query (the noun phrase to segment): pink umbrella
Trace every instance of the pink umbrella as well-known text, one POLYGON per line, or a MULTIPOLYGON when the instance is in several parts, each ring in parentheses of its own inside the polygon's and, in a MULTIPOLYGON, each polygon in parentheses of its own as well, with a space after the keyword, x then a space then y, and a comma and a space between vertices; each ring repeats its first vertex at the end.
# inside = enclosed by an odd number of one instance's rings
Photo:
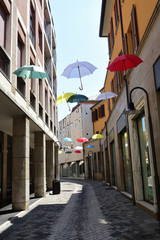
POLYGON ((81 138, 80 138, 76 141, 79 142, 88 142, 88 139, 83 137, 81 138))

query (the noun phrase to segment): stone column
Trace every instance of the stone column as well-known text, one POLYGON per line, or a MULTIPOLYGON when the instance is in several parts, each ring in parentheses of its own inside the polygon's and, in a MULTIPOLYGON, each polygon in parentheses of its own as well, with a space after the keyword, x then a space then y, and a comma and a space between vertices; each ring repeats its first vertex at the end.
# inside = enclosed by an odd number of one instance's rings
POLYGON ((25 210, 29 208, 29 160, 30 138, 30 124, 29 119, 25 116, 19 116, 13 118, 13 147, 12 178, 12 206, 13 210, 25 210))
POLYGON ((54 179, 54 172, 55 170, 54 163, 55 165, 54 160, 55 160, 54 157, 54 142, 52 141, 47 141, 46 144, 46 155, 47 171, 47 188, 48 190, 52 190, 52 182, 54 179))
POLYGON ((45 197, 46 195, 46 141, 45 143, 46 138, 44 133, 42 132, 36 132, 35 135, 35 197, 45 197))

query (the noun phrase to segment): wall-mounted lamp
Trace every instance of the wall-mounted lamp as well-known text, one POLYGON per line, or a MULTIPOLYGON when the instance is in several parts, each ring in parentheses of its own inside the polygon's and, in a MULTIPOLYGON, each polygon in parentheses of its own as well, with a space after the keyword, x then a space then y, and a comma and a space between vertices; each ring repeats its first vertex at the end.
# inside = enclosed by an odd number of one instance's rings
POLYGON ((138 114, 142 111, 135 109, 134 104, 131 100, 128 104, 128 107, 124 113, 126 115, 131 115, 138 114))

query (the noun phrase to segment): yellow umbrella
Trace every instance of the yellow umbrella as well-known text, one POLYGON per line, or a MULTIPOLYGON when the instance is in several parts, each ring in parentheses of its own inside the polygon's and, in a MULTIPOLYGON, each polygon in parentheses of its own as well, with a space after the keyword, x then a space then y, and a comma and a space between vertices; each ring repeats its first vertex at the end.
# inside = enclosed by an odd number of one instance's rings
POLYGON ((62 150, 60 150, 59 149, 58 154, 61 154, 62 152, 62 150))
POLYGON ((74 93, 64 93, 58 97, 56 101, 56 105, 58 103, 62 103, 67 102, 67 100, 72 96, 76 94, 74 93))
POLYGON ((105 137, 101 134, 94 134, 92 137, 92 139, 99 139, 105 137))

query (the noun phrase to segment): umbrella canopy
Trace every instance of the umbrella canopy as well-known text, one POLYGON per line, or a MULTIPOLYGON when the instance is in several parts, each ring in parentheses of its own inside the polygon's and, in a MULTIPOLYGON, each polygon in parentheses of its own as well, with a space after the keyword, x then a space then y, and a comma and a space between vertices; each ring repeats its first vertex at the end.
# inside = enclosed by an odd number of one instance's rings
POLYGON ((81 151, 79 150, 75 150, 75 153, 81 153, 81 151))
POLYGON ((93 74, 93 73, 97 68, 92 64, 88 62, 84 61, 78 61, 76 62, 71 64, 66 67, 63 72, 62 75, 63 76, 67 78, 80 78, 81 87, 78 89, 82 90, 83 88, 81 77, 87 76, 88 75, 93 74))
POLYGON ((87 148, 94 148, 96 147, 92 145, 88 145, 87 148))
POLYGON ((83 137, 81 138, 80 138, 76 141, 79 142, 88 142, 88 139, 83 137))
POLYGON ((15 74, 19 77, 27 78, 31 79, 35 79, 36 78, 41 79, 49 76, 48 75, 45 71, 44 73, 44 71, 40 66, 32 65, 25 65, 22 67, 17 69, 14 73, 15 74))
POLYGON ((62 150, 60 150, 59 149, 58 154, 61 154, 62 152, 62 150))
POLYGON ((99 139, 105 137, 101 134, 94 134, 92 137, 92 139, 99 139))
POLYGON ((103 92, 105 93, 101 93, 101 94, 97 96, 95 100, 102 100, 112 98, 118 96, 118 95, 112 92, 103 92))
POLYGON ((64 146, 63 148, 64 150, 69 149, 70 149, 72 148, 68 146, 64 146))
POLYGON ((72 151, 67 151, 64 153, 68 154, 72 153, 72 151))
POLYGON ((111 64, 107 67, 107 69, 113 72, 116 71, 123 71, 127 70, 131 68, 137 67, 139 64, 143 62, 140 58, 133 54, 128 54, 130 55, 123 55, 119 56, 113 60, 111 64))
POLYGON ((69 138, 65 137, 67 138, 62 138, 63 141, 74 141, 70 138, 69 138))
POLYGON ((72 102, 70 103, 77 102, 83 102, 89 100, 87 99, 89 98, 84 95, 78 94, 74 94, 76 95, 72 95, 72 96, 68 98, 67 102, 72 102))
POLYGON ((68 93, 64 93, 57 98, 56 103, 57 104, 58 103, 62 103, 67 102, 67 101, 71 96, 75 95, 75 93, 71 93, 67 92, 68 93))
POLYGON ((76 148, 75 146, 75 150, 82 150, 84 148, 80 146, 77 146, 76 148))

